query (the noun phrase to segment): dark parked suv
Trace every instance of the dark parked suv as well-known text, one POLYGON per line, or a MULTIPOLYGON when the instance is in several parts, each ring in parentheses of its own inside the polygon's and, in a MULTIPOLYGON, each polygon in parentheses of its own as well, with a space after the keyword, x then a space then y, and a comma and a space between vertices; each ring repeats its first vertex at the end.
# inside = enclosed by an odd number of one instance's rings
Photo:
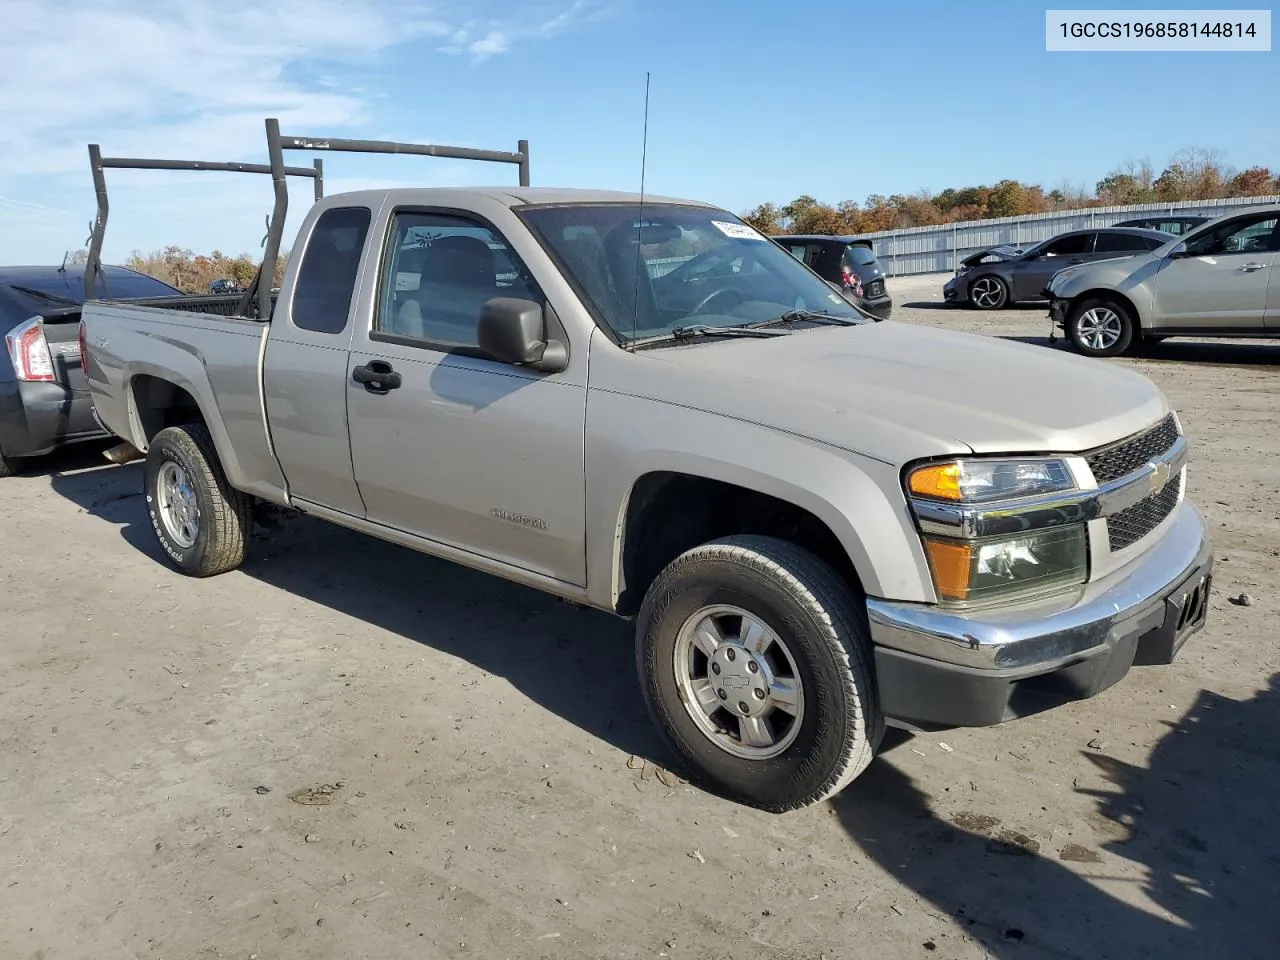
MULTIPOLYGON (((0 332, 6 349, 0 353, 0 478, 16 471, 23 458, 41 455, 67 444, 106 435, 93 418, 92 406, 82 365, 79 323, 84 292, 82 267, 25 266, 0 268, 0 332)), ((110 295, 123 298, 169 297, 181 292, 162 282, 127 269, 113 266, 103 270, 110 295)))
POLYGON ((892 308, 892 300, 885 290, 885 274, 876 257, 870 241, 832 235, 790 235, 773 237, 775 241, 829 282, 837 284, 865 310, 882 319, 889 318, 892 308))

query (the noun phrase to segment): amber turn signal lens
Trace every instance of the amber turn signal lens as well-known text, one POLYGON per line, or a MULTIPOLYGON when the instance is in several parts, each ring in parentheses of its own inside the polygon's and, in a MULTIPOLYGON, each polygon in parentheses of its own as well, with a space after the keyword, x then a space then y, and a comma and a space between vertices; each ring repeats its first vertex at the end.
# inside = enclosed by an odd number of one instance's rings
POLYGON ((971 565, 974 548, 972 544, 930 539, 926 538, 924 542, 933 572, 936 589, 942 598, 948 600, 965 600, 968 596, 971 580, 971 565))
POLYGON ((925 466, 917 469, 909 475, 909 490, 914 495, 938 499, 957 500, 962 498, 960 482, 963 472, 962 464, 955 462, 949 462, 925 466))

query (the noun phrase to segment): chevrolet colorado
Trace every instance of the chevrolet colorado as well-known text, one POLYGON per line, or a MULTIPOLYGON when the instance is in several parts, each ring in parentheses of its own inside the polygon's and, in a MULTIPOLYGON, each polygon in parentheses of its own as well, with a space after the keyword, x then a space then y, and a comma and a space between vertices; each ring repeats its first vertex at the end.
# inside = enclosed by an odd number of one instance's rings
MULTIPOLYGON (((1139 664, 1167 663, 1205 620, 1212 560, 1200 514, 1184 497, 1187 438, 1162 394, 1142 375, 1031 346, 866 318, 801 262, 726 211, 701 203, 628 194, 520 186, 482 189, 379 189, 319 200, 303 220, 276 304, 235 316, 96 300, 83 309, 89 383, 101 422, 145 455, 145 497, 155 535, 176 568, 198 577, 232 571, 245 557, 256 499, 278 504, 635 620, 637 669, 652 716, 695 776, 724 795, 776 812, 811 804, 842 789, 872 760, 887 722, 917 729, 994 724, 1101 691, 1139 664)), ((283 148, 354 149, 369 142, 277 137, 271 163, 283 148)))

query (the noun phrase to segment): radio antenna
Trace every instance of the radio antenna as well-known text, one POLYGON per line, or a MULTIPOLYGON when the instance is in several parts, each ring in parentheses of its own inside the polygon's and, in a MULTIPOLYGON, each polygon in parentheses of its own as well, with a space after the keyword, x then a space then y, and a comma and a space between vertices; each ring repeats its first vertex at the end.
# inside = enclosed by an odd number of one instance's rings
POLYGON ((640 185, 639 216, 637 225, 634 286, 633 295, 633 333, 630 349, 634 351, 638 328, 638 319, 640 272, 642 268, 641 246, 644 218, 645 179, 647 162, 647 132, 649 112, 650 73, 646 71, 646 76, 642 144, 642 155, 640 185))

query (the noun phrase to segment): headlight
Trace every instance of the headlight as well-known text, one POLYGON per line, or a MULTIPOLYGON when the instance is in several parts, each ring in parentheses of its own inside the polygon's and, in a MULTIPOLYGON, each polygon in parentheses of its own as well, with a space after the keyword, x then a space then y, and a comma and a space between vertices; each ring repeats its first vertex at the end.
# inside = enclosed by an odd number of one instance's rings
POLYGON ((908 479, 908 489, 913 496, 954 502, 977 503, 1025 497, 1070 490, 1075 486, 1074 480, 1064 461, 1056 459, 1029 459, 1025 460, 958 460, 925 465, 912 470, 908 479))
POLYGON ((969 603, 1041 592, 1054 587, 1083 582, 1087 575, 1087 541, 1084 524, 1048 529, 1034 533, 985 541, 958 541, 926 536, 924 541, 937 592, 944 601, 969 603))
POLYGON ((905 482, 922 533, 923 542, 939 598, 945 603, 973 603, 1045 592, 1064 585, 1084 582, 1088 574, 1088 544, 1085 524, 1067 514, 1060 514, 1056 524, 1040 530, 1023 528, 1006 536, 990 536, 990 532, 1005 532, 992 519, 1025 516, 1024 511, 1044 509, 1045 503, 1028 499, 1069 493, 1077 489, 1074 477, 1064 460, 1051 458, 993 459, 973 458, 926 464, 909 471, 905 482))
POLYGON ((1079 270, 1075 267, 1068 267, 1059 270, 1051 276, 1047 289, 1051 292, 1060 287, 1079 270))

